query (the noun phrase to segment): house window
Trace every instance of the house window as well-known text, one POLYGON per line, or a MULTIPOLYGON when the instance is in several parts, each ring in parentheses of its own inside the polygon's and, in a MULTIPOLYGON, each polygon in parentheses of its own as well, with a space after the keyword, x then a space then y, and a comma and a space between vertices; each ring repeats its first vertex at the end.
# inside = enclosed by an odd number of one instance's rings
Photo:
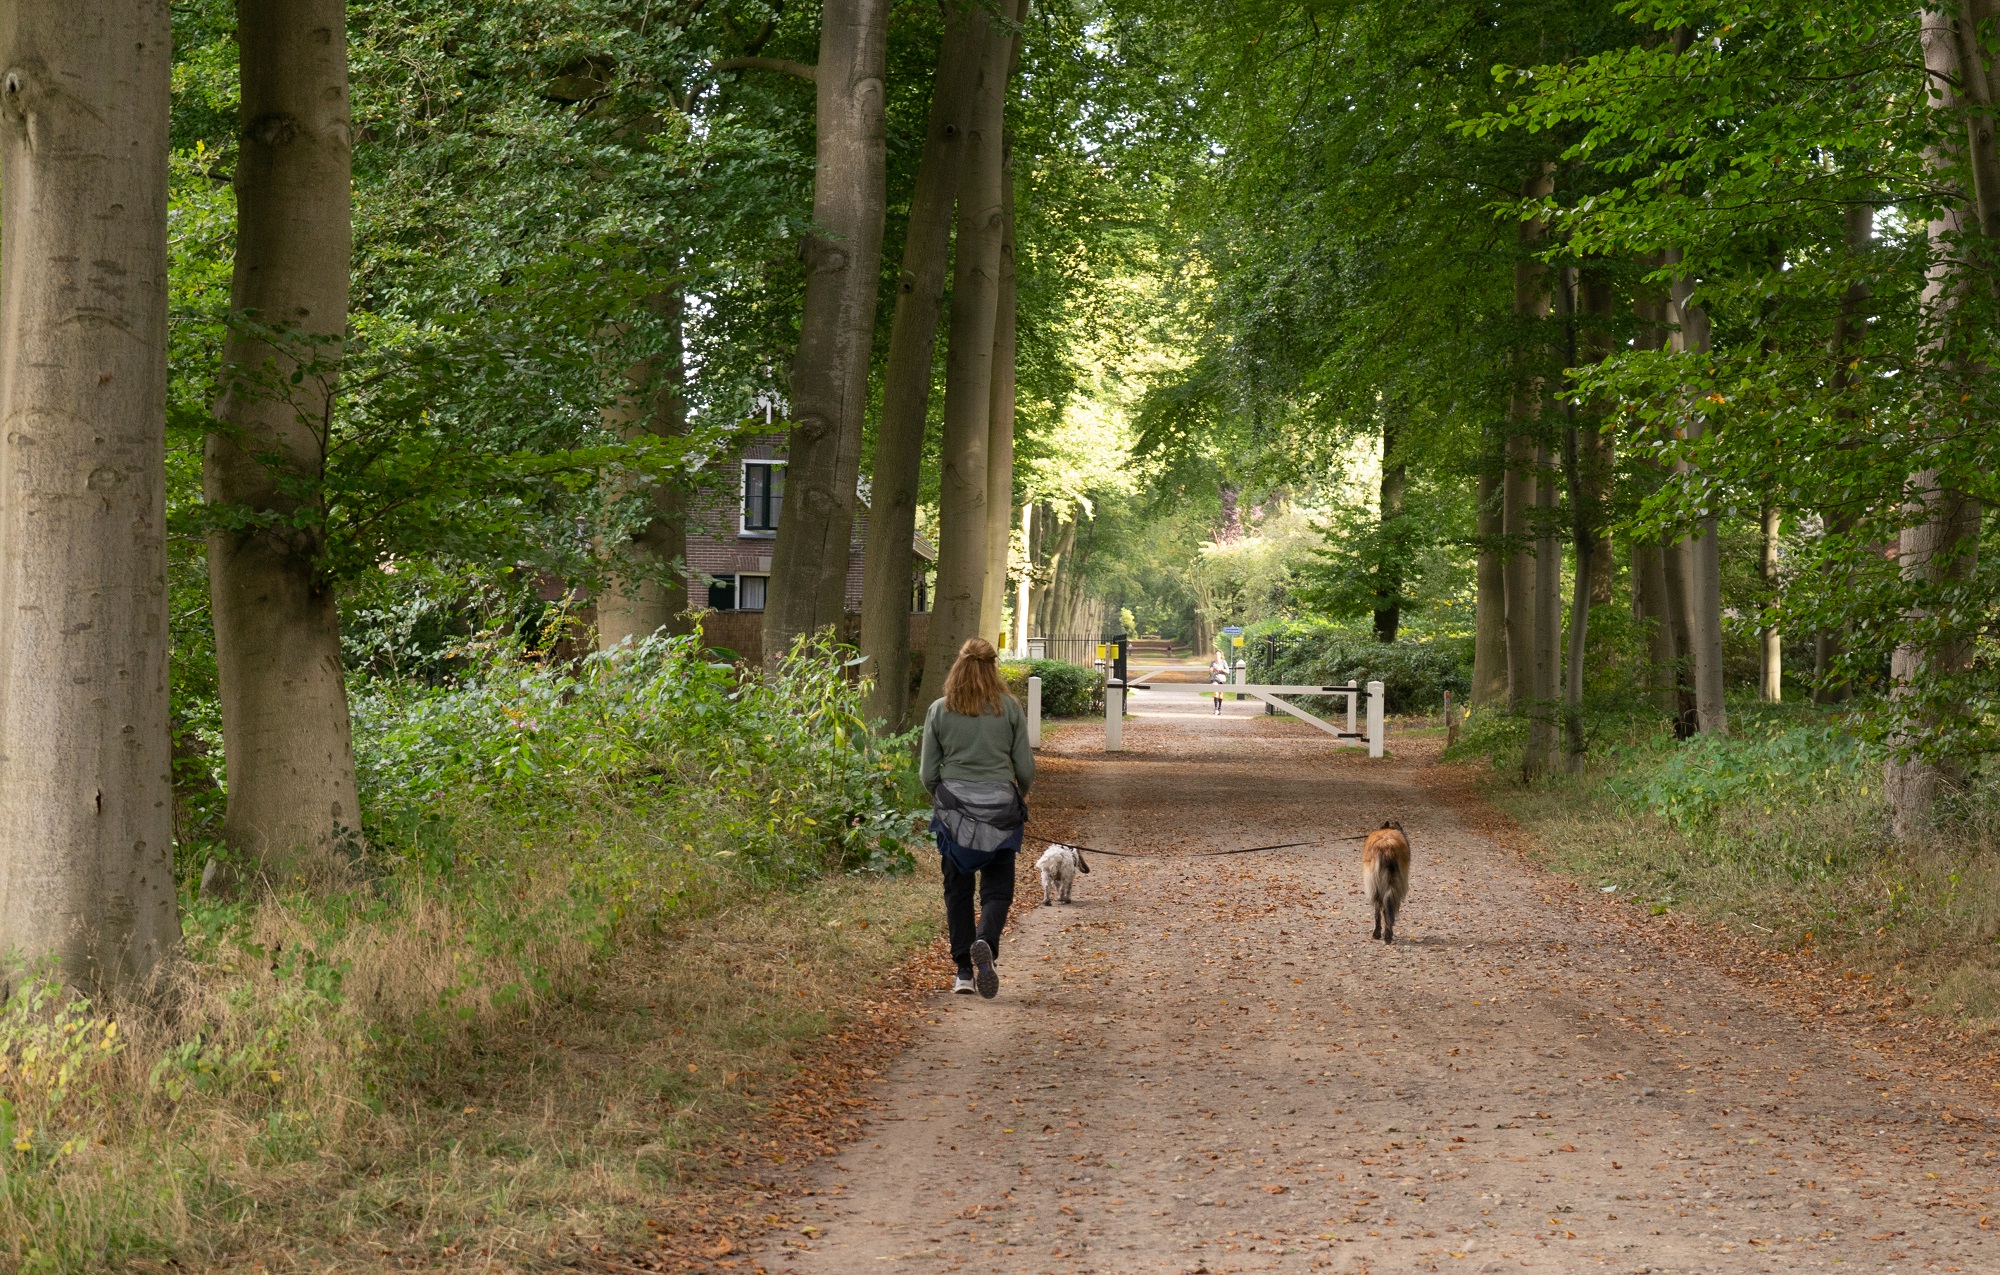
POLYGON ((770 535, 776 532, 782 504, 785 462, 745 461, 743 467, 741 533, 747 535, 770 535))
POLYGON ((719 611, 732 611, 736 609, 737 589, 735 576, 712 577, 708 586, 708 605, 711 609, 719 611))
POLYGON ((737 579, 737 609, 743 611, 761 611, 765 610, 768 577, 760 575, 739 575, 737 579))

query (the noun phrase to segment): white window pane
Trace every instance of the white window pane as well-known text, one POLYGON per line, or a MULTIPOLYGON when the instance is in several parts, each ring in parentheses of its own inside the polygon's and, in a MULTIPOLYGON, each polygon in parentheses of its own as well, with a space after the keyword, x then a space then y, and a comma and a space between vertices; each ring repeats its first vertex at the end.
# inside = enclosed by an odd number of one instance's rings
POLYGON ((762 611, 765 607, 768 577, 744 575, 738 577, 738 609, 745 611, 762 611))

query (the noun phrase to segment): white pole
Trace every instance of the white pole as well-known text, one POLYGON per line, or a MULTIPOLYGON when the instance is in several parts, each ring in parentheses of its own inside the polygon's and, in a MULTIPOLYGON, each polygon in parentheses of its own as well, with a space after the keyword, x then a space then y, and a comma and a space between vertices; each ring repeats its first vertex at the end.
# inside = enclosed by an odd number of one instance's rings
POLYGON ((1346 711, 1346 732, 1351 737, 1356 733, 1356 712, 1357 692, 1350 692, 1345 695, 1346 711))
POLYGON ((1367 713, 1368 735, 1368 753, 1371 758, 1381 758, 1384 754, 1384 721, 1383 682, 1370 680, 1367 684, 1368 700, 1367 713))
POLYGON ((1027 681, 1027 729, 1031 746, 1039 747, 1041 739, 1042 699, 1042 679, 1038 676, 1030 676, 1027 681))
POLYGON ((1104 751, 1111 752, 1122 751, 1122 725, 1124 686, 1114 681, 1107 681, 1105 692, 1106 715, 1105 722, 1106 742, 1104 751))

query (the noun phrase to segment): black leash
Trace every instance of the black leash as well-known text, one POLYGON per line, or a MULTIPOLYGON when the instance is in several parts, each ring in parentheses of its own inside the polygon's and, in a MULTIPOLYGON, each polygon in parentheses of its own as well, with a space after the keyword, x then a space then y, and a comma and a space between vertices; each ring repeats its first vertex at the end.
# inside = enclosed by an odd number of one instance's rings
MULTIPOLYGON (((1078 845, 1074 843, 1058 841, 1039 836, 1035 838, 1049 846, 1062 845, 1078 851, 1118 857, 1141 859, 1174 859, 1204 857, 1222 857, 1318 844, 1321 842, 1293 842, 1215 851, 1200 852, 1190 855, 1126 852, 1078 845)), ((1364 840, 1369 833, 1357 836, 1322 839, 1328 841, 1364 840)))

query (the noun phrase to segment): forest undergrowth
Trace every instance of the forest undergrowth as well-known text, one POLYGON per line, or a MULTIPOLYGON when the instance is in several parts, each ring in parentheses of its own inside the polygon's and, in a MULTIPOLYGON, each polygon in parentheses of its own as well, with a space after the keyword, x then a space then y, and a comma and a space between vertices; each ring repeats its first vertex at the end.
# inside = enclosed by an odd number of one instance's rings
POLYGON ((840 651, 805 643, 769 678, 749 678, 680 637, 567 666, 496 648, 452 686, 362 688, 354 709, 367 821, 342 888, 210 902, 193 893, 210 846, 182 848, 185 957, 160 976, 146 1001, 94 1005, 36 978, 0 1007, 0 1266, 26 1271, 192 1268, 293 1269, 541 1265, 593 1244, 630 1245, 689 1175, 689 1152, 756 1112, 802 1056, 933 934, 930 877, 909 870, 913 779, 906 742, 871 737, 840 651))
POLYGON ((1481 793, 1530 833, 1541 864, 1655 915, 1672 912, 1721 924, 1777 950, 1810 953, 1840 966, 1853 978, 1903 990, 1931 1012, 1976 1031, 2000 1034, 2000 796, 1990 776, 1973 776, 1954 795, 1937 830, 1919 843, 1897 844, 1889 838, 1881 746, 1850 732, 1848 710, 1807 704, 1767 706, 1748 697, 1729 706, 1732 735, 1676 741, 1664 718, 1638 709, 1592 719, 1591 764, 1582 776, 1559 775, 1529 789, 1516 775, 1525 722, 1499 714, 1474 713, 1448 760, 1491 760, 1481 793))

